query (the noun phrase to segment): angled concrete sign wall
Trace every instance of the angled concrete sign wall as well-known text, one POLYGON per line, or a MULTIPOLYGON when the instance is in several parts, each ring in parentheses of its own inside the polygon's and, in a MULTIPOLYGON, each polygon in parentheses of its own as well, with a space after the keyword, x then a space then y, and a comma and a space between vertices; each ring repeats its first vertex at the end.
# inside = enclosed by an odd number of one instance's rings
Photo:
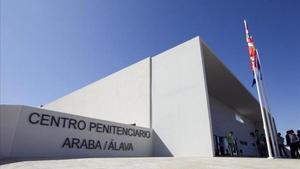
POLYGON ((145 156, 152 156, 152 131, 151 129, 127 125, 118 123, 100 120, 42 109, 24 106, 11 106, 1 105, 0 110, 0 159, 7 158, 13 159, 20 158, 63 158, 86 157, 111 157, 116 156, 120 157, 124 156, 128 157, 145 156))

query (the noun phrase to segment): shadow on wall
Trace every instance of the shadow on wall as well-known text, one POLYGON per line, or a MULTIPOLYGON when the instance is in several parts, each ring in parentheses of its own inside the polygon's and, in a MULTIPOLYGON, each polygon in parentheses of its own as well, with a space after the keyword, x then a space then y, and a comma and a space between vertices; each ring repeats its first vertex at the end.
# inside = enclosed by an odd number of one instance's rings
POLYGON ((153 140, 152 145, 153 145, 152 147, 153 151, 152 156, 155 157, 173 157, 173 155, 167 147, 160 138, 154 130, 153 129, 152 142, 153 140))

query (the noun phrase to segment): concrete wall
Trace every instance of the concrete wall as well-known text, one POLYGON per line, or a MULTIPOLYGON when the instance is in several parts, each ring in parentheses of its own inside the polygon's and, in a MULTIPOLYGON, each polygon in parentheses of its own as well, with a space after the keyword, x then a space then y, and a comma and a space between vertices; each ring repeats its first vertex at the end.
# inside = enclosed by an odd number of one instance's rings
POLYGON ((150 127, 150 59, 147 58, 126 68, 115 73, 67 95, 52 102, 44 106, 45 109, 64 112, 89 117, 96 118, 129 124, 136 123, 137 126, 150 127))
POLYGON ((243 156, 257 156, 257 150, 255 146, 252 145, 256 141, 250 136, 250 132, 254 132, 256 128, 255 123, 248 119, 247 117, 243 116, 233 108, 229 106, 224 104, 213 96, 210 96, 210 105, 212 121, 213 134, 217 136, 227 136, 230 131, 233 131, 234 135, 234 137, 238 139, 238 148, 243 151, 243 156), (238 122, 235 117, 235 114, 237 114, 243 119, 244 123, 238 122), (240 144, 240 141, 245 141, 249 144, 248 145, 244 145, 240 144))
POLYGON ((209 110, 203 63, 201 55, 200 39, 197 37, 184 43, 158 55, 152 58, 152 126, 155 133, 153 143, 155 156, 204 156, 206 157, 213 156, 213 148, 209 110))
POLYGON ((63 158, 86 157, 91 157, 136 156, 152 156, 152 130, 147 128, 138 127, 100 120, 78 116, 25 106, 16 106, 0 105, 0 159, 12 159, 25 158, 29 159, 40 158, 63 158), (115 133, 111 132, 101 132, 101 126, 103 125, 118 126, 117 129, 127 128, 131 129, 130 135, 126 135, 116 130, 115 133), (89 140, 100 141, 101 149, 98 145, 94 150, 93 146, 90 146, 89 140), (138 130, 151 135, 145 135, 145 137, 131 134, 132 132, 138 130), (51 126, 51 117, 60 118, 58 127, 54 122, 51 126), (76 143, 73 145, 72 142, 74 138, 81 140, 78 148, 76 143), (76 121, 79 126, 68 125, 72 121, 76 121), (121 144, 126 145, 127 149, 122 149, 121 144), (80 146, 85 141, 84 140, 88 141, 86 145, 80 146), (83 122, 87 126, 84 128, 83 122), (97 132, 97 128, 99 123, 99 129, 97 132), (68 144, 67 138, 71 143, 68 144), (91 124, 97 124, 97 127, 93 125, 91 124), (132 148, 128 146, 131 144, 132 148))

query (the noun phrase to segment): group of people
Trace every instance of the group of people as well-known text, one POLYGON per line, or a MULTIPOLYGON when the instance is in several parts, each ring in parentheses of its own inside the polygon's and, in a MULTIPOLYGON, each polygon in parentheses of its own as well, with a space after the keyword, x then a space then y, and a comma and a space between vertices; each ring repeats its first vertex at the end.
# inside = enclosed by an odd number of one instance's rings
MULTIPOLYGON (((288 130, 285 137, 286 139, 286 145, 289 147, 291 158, 300 158, 300 130, 297 130, 297 133, 294 132, 294 130, 288 130)), ((277 135, 277 139, 278 143, 279 151, 281 157, 289 157, 285 149, 284 140, 284 139, 281 135, 281 133, 278 133, 277 135)))
MULTIPOLYGON (((289 149, 291 158, 300 158, 300 130, 297 130, 297 133, 294 132, 294 130, 288 130, 286 133, 285 140, 286 138, 286 144, 289 149)), ((254 140, 255 143, 254 143, 257 149, 258 155, 261 157, 268 157, 267 145, 265 135, 257 130, 254 130, 256 131, 250 133, 250 134, 254 140)), ((228 144, 229 154, 233 157, 235 153, 239 154, 238 149, 236 143, 236 139, 235 139, 232 131, 228 133, 226 137, 225 137, 228 144)), ((281 133, 277 133, 277 140, 279 152, 281 157, 285 157, 288 158, 289 156, 286 150, 286 147, 284 143, 284 137, 281 136, 281 133)))
MULTIPOLYGON (((300 130, 297 130, 297 133, 294 132, 294 130, 288 130, 286 133, 285 140, 286 138, 286 144, 289 148, 291 158, 300 158, 300 130)), ((260 134, 258 130, 255 130, 254 134, 252 131, 250 134, 255 140, 255 142, 259 156, 262 157, 266 157, 268 156, 267 149, 266 139, 264 134, 260 134)), ((281 157, 289 157, 289 156, 286 150, 284 142, 284 138, 281 135, 281 133, 277 133, 277 140, 279 151, 281 157)))

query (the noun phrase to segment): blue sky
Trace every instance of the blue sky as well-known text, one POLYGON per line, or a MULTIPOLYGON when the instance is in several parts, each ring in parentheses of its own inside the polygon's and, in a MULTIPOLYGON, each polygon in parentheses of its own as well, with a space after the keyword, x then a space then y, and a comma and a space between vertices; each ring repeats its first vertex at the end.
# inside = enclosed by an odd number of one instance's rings
POLYGON ((294 0, 225 0, 176 0, 153 1, 128 0, 124 1, 106 0, 1 0, 1 63, 0 72, 1 88, 1 104, 20 104, 36 106, 47 103, 51 101, 149 56, 153 56, 192 38, 199 35, 227 66, 250 91, 253 95, 257 96, 255 88, 251 88, 252 75, 250 69, 243 23, 243 19, 246 18, 263 63, 264 78, 272 112, 276 118, 278 129, 283 132, 288 129, 300 129, 300 113, 299 109, 300 101, 300 10, 300 1, 294 0))

